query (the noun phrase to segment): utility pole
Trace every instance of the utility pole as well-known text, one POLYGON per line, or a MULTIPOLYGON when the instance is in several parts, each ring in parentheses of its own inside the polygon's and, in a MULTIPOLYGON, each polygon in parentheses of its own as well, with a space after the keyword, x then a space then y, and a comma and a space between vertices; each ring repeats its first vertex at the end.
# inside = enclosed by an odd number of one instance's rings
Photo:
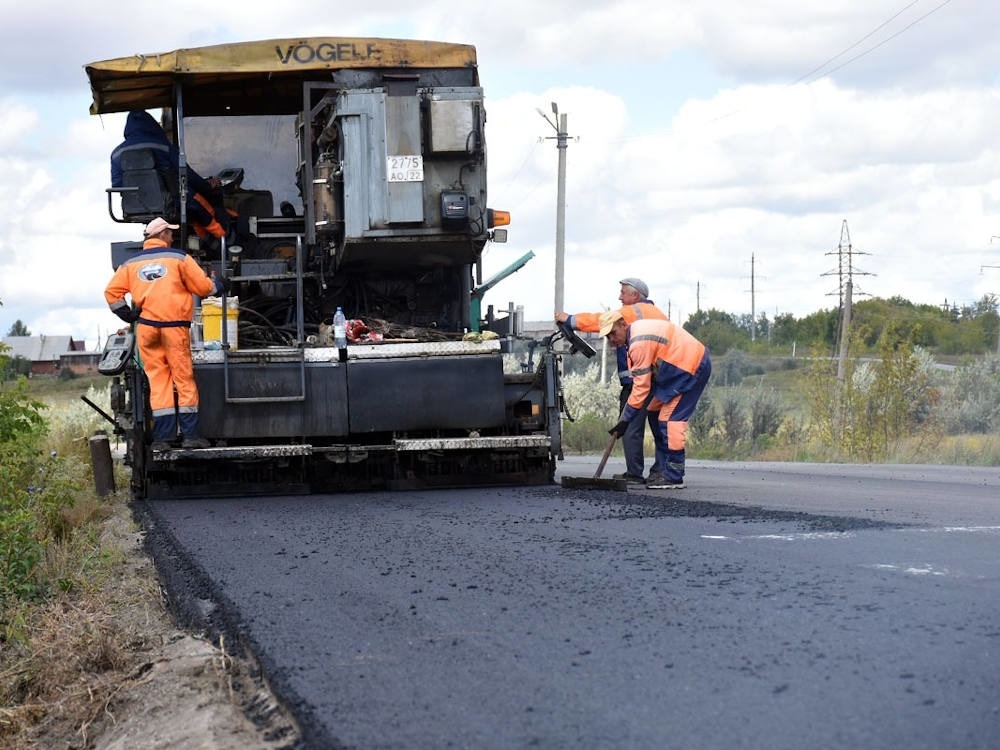
MULTIPOLYGON (((563 311, 564 307, 564 267, 565 233, 566 157, 568 145, 567 117, 565 113, 560 114, 556 103, 552 101, 551 106, 554 119, 550 119, 545 113, 538 109, 538 113, 551 125, 556 132, 556 136, 558 155, 558 174, 555 265, 555 281, 554 302, 555 312, 563 311)), ((552 135, 545 138, 552 139, 552 135)))
MULTIPOLYGON (((996 356, 1000 358, 1000 309, 998 309, 998 324, 997 343, 996 356)), ((984 268, 1000 268, 1000 266, 994 265, 982 265, 980 268, 980 272, 982 275, 984 268)))
POLYGON ((838 373, 842 372, 847 350, 847 343, 852 313, 851 308, 854 294, 865 294, 854 290, 853 285, 853 276, 858 275, 874 275, 866 272, 855 271, 853 267, 853 256, 857 254, 868 255, 853 249, 846 218, 842 224, 841 237, 836 253, 838 257, 838 271, 821 274, 825 276, 837 273, 839 280, 839 307, 841 315, 841 324, 839 332, 838 349, 838 373))
POLYGON ((846 375, 846 362, 848 346, 848 333, 851 324, 853 303, 853 281, 847 280, 845 287, 845 293, 838 359, 837 380, 842 390, 846 375))
POLYGON ((756 314, 755 291, 755 282, 756 278, 755 269, 755 254, 751 253, 751 271, 750 278, 751 284, 750 288, 751 302, 751 323, 750 328, 751 340, 752 342, 756 340, 756 314))

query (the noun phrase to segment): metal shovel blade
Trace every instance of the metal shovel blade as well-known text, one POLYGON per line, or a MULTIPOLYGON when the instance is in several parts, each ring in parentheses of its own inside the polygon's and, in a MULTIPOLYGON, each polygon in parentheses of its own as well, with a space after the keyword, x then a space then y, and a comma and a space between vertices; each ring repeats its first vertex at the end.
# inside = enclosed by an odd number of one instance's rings
POLYGON ((604 452, 593 478, 577 477, 563 477, 561 483, 563 487, 572 488, 583 488, 604 489, 616 491, 627 491, 627 479, 602 479, 601 475, 617 439, 613 434, 604 452))
POLYGON ((627 491, 627 481, 623 479, 606 478, 574 477, 566 476, 561 478, 561 484, 564 488, 587 489, 601 489, 615 491, 627 491))

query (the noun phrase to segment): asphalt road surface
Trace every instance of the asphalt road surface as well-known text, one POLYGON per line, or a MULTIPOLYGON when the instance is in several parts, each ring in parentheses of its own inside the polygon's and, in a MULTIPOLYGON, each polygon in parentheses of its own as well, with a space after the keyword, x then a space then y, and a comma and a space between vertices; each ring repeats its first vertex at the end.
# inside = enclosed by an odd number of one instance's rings
MULTIPOLYGON (((179 610, 190 623, 235 632, 254 651, 270 681, 301 722, 307 748, 826 748, 1000 748, 1000 468, 709 463, 691 461, 686 490, 614 492, 553 487, 142 502, 150 543, 179 610)), ((560 473, 590 477, 596 461, 572 458, 560 464, 560 473)))

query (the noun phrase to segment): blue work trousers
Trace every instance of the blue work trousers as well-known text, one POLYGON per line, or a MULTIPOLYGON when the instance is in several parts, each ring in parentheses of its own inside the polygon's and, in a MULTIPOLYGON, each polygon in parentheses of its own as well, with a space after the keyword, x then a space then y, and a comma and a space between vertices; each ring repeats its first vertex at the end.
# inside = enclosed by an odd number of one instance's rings
MULTIPOLYGON (((621 440, 626 464, 626 473, 632 476, 641 478, 645 476, 644 451, 644 442, 645 428, 647 421, 654 435, 658 427, 657 415, 646 412, 645 417, 634 419, 629 423, 621 440)), ((620 414, 624 409, 632 392, 632 384, 628 383, 622 386, 620 394, 620 414)), ((654 461, 653 472, 662 471, 654 461)))

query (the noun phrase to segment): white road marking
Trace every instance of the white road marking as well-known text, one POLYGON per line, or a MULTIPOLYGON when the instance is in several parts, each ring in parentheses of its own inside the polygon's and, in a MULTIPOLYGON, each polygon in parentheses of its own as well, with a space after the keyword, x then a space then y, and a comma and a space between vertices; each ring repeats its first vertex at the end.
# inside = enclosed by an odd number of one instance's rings
POLYGON ((922 576, 926 575, 939 576, 948 576, 950 572, 946 569, 939 569, 932 565, 925 563, 918 566, 911 564, 905 567, 900 565, 892 564, 877 564, 863 565, 862 567, 887 570, 898 571, 906 574, 922 576))
POLYGON ((828 539, 845 539, 855 536, 854 532, 802 532, 800 533, 772 534, 749 535, 743 536, 709 535, 703 534, 701 538, 709 540, 730 540, 734 541, 755 540, 767 540, 790 541, 828 539))

